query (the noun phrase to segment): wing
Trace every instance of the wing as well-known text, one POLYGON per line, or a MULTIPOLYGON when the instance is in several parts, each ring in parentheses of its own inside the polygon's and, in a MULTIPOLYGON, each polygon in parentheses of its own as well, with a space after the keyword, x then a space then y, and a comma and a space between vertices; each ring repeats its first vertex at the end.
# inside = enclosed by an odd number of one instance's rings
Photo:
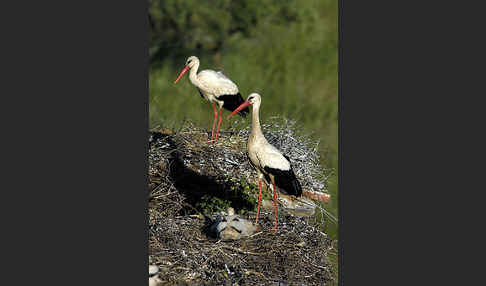
POLYGON ((274 169, 269 167, 265 167, 264 170, 268 173, 274 177, 275 183, 278 188, 284 193, 290 195, 294 195, 298 197, 302 196, 302 189, 300 183, 296 177, 292 169, 285 171, 278 169, 274 169))
POLYGON ((216 74, 217 72, 218 76, 220 76, 224 78, 229 79, 222 71, 217 71, 216 74))
POLYGON ((264 171, 273 177, 275 181, 276 186, 283 192, 290 195, 294 195, 298 197, 302 196, 302 189, 300 183, 296 177, 294 172, 291 166, 289 158, 281 153, 273 146, 269 145, 273 148, 267 148, 265 155, 264 164, 264 171))
MULTIPOLYGON (((233 94, 223 95, 217 96, 216 99, 220 101, 223 101, 223 107, 231 112, 233 111, 241 105, 244 101, 244 100, 239 92, 237 94, 233 94)), ((248 113, 249 113, 249 107, 247 107, 238 112, 238 114, 245 118, 248 113)))
POLYGON ((262 152, 258 152, 258 156, 265 167, 266 166, 273 168, 284 170, 290 170, 291 166, 290 165, 290 161, 276 148, 268 143, 267 142, 264 148, 262 148, 262 152))
POLYGON ((204 90, 216 96, 232 94, 237 94, 239 91, 237 85, 233 82, 227 77, 220 72, 216 72, 211 70, 203 70, 197 74, 198 79, 201 86, 204 90))

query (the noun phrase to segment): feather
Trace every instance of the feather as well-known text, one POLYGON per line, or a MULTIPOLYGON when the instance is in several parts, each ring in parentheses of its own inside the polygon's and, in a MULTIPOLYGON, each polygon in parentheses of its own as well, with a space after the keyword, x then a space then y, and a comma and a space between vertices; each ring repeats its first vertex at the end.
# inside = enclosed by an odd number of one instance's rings
POLYGON ((282 170, 265 166, 264 168, 265 172, 266 172, 274 177, 275 185, 284 193, 290 195, 294 195, 298 197, 302 196, 302 189, 300 183, 297 179, 292 169, 288 170, 282 170))
POLYGON ((225 95, 230 94, 235 94, 239 93, 238 88, 235 83, 221 73, 216 72, 211 70, 203 70, 197 74, 198 81, 201 89, 215 96, 225 95))
MULTIPOLYGON (((236 94, 230 94, 218 96, 215 98, 220 101, 223 101, 223 108, 224 108, 232 112, 244 102, 244 100, 239 92, 236 94)), ((249 113, 249 109, 248 107, 246 108, 241 110, 238 114, 244 117, 249 113)))

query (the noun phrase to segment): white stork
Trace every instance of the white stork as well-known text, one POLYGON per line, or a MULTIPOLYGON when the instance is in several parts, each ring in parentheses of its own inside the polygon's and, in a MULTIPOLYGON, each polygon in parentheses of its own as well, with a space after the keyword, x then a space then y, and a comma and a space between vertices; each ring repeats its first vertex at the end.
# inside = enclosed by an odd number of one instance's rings
MULTIPOLYGON (((201 96, 212 104, 214 111, 214 118, 210 143, 216 142, 218 140, 218 136, 222 119, 222 108, 232 111, 236 109, 244 101, 238 89, 237 85, 221 72, 216 72, 212 70, 203 70, 197 73, 200 63, 198 57, 192 56, 187 59, 185 66, 173 84, 176 84, 188 70, 190 70, 189 77, 192 84, 196 86, 201 96), (219 108, 219 120, 217 128, 215 140, 213 141, 214 134, 218 113, 216 106, 217 104, 219 108)), ((241 116, 245 117, 249 110, 247 107, 238 111, 241 116)))
POLYGON ((251 133, 248 140, 247 147, 249 161, 253 168, 257 170, 258 176, 259 191, 256 223, 258 223, 258 219, 261 201, 261 182, 264 178, 266 185, 270 187, 270 181, 273 187, 273 195, 275 210, 275 224, 274 229, 278 229, 277 198, 277 186, 285 195, 292 195, 296 197, 300 197, 304 195, 313 199, 321 200, 327 202, 330 198, 329 194, 310 191, 303 192, 300 183, 296 177, 291 165, 289 157, 283 154, 266 140, 262 132, 259 119, 259 110, 261 103, 261 96, 256 93, 252 93, 242 104, 231 113, 229 118, 241 110, 251 105, 253 106, 251 133))

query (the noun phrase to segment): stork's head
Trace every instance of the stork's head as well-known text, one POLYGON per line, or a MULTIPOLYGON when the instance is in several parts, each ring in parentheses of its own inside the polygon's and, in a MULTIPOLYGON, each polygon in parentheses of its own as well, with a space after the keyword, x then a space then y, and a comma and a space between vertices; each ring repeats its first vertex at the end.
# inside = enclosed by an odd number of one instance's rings
POLYGON ((255 105, 255 106, 259 107, 261 103, 261 96, 257 93, 251 93, 248 97, 246 101, 245 101, 230 114, 228 118, 232 117, 234 115, 243 109, 251 105, 255 105))
POLYGON ((199 64, 199 59, 195 56, 190 56, 186 61, 185 67, 183 69, 180 73, 176 80, 175 80, 174 84, 178 82, 187 71, 197 64, 199 64))
POLYGON ((261 96, 257 93, 252 93, 248 96, 247 100, 250 104, 251 105, 260 105, 261 101, 261 96))
POLYGON ((199 63, 199 59, 195 56, 190 56, 186 61, 186 66, 189 66, 187 67, 191 68, 197 63, 195 62, 199 63))

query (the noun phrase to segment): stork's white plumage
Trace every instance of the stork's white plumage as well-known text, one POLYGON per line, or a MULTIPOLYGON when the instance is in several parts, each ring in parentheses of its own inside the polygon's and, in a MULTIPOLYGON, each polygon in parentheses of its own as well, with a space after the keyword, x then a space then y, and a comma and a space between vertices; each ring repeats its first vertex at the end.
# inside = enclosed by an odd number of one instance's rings
POLYGON ((303 191, 301 186, 293 171, 289 157, 283 154, 266 140, 261 129, 259 117, 259 111, 261 104, 261 96, 256 93, 252 93, 239 107, 235 109, 229 117, 231 117, 242 109, 247 108, 251 105, 253 106, 252 113, 252 123, 251 130, 247 145, 248 157, 250 163, 258 174, 259 192, 256 222, 257 224, 261 201, 261 181, 264 180, 269 187, 273 187, 275 212, 275 225, 274 229, 278 229, 277 198, 277 189, 286 195, 298 197, 304 196, 313 199, 328 202, 331 196, 326 193, 310 191, 303 191))
MULTIPOLYGON (((214 118, 210 143, 216 142, 218 140, 218 136, 222 119, 221 115, 222 111, 222 108, 232 111, 236 109, 244 101, 238 89, 237 85, 222 73, 211 70, 204 70, 197 73, 200 63, 198 57, 192 56, 186 60, 186 65, 179 75, 174 83, 177 83, 188 70, 190 70, 189 77, 192 84, 196 86, 201 96, 212 104, 214 111, 214 118), (217 104, 219 108, 219 120, 215 139, 213 140, 218 113, 216 106, 217 104)), ((247 107, 239 111, 240 116, 245 117, 249 110, 247 107)))
POLYGON ((248 156, 250 163, 258 173, 259 193, 256 222, 257 224, 261 201, 261 181, 264 180, 268 186, 272 185, 274 194, 275 218, 275 225, 274 229, 278 229, 277 198, 277 186, 283 193, 300 197, 302 194, 302 188, 293 171, 288 157, 284 155, 275 147, 268 143, 262 132, 259 119, 259 110, 261 103, 261 99, 260 95, 256 93, 251 93, 245 102, 240 105, 230 116, 230 117, 237 113, 238 111, 251 105, 253 106, 252 115, 252 122, 251 131, 247 145, 248 156))

